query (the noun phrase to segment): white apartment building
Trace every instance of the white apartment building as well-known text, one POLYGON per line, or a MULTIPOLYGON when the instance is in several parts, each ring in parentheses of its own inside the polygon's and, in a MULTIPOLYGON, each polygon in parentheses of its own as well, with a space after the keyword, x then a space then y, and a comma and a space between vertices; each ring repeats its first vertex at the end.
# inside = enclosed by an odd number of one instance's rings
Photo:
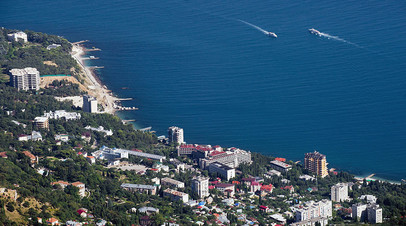
POLYGON ((296 222, 298 222, 307 221, 312 219, 321 217, 322 218, 328 218, 332 217, 332 201, 330 200, 324 199, 318 202, 310 201, 304 204, 306 206, 296 211, 296 222))
POLYGON ((336 202, 340 202, 345 201, 348 199, 348 185, 344 183, 339 183, 331 187, 331 200, 336 202))
POLYGON ((185 186, 185 184, 183 182, 179 181, 166 177, 164 178, 162 178, 160 182, 161 182, 161 185, 172 186, 170 187, 180 188, 184 188, 185 186))
POLYGON ((168 133, 169 143, 173 143, 180 144, 186 143, 184 141, 184 133, 183 129, 178 127, 173 126, 168 128, 168 133))
POLYGON ((208 170, 211 173, 216 173, 220 176, 226 179, 226 180, 230 180, 230 179, 235 177, 235 169, 223 164, 219 163, 216 162, 209 165, 208 170))
POLYGON ((382 223, 382 208, 378 207, 380 206, 376 204, 368 204, 358 203, 352 205, 352 217, 357 220, 361 222, 368 220, 368 222, 373 224, 382 223))
POLYGON ((81 114, 76 112, 67 112, 64 110, 57 110, 54 112, 50 111, 49 113, 44 112, 44 117, 45 117, 49 119, 60 119, 64 118, 66 120, 80 120, 81 118, 81 114))
POLYGON ((274 160, 270 162, 270 167, 278 171, 282 172, 286 172, 292 169, 292 166, 283 162, 276 160, 274 160))
POLYGON ((10 34, 7 34, 9 42, 10 41, 14 41, 18 42, 20 39, 24 41, 24 43, 28 42, 27 34, 21 31, 13 33, 10 34))
POLYGON ((206 158, 203 158, 199 159, 199 164, 200 168, 204 169, 213 163, 217 162, 228 166, 232 168, 236 168, 237 167, 241 164, 243 163, 250 164, 252 163, 251 157, 251 153, 252 152, 243 150, 236 148, 230 148, 226 151, 213 151, 208 154, 206 158))
POLYGON ((88 95, 84 95, 83 98, 83 105, 82 110, 85 112, 93 113, 97 113, 98 111, 98 103, 96 98, 88 95))
POLYGON ((209 187, 208 189, 209 183, 209 178, 203 177, 204 176, 199 176, 192 179, 192 181, 191 188, 192 186, 192 191, 198 194, 199 197, 202 198, 209 196, 209 187))
POLYGON ((40 75, 39 71, 35 68, 27 67, 28 68, 20 69, 12 69, 10 70, 11 76, 11 85, 19 90, 39 90, 40 86, 40 75))

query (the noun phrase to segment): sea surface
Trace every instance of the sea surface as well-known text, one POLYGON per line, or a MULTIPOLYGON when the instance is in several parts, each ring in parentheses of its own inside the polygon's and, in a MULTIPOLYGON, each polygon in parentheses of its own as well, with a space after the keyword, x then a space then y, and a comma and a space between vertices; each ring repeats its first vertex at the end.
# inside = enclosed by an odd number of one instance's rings
POLYGON ((136 106, 141 110, 118 113, 123 119, 136 119, 136 127, 141 128, 151 126, 158 135, 166 134, 167 128, 174 125, 184 128, 185 140, 189 143, 207 144, 238 147, 256 152, 302 161, 305 152, 317 150, 326 155, 330 167, 346 170, 359 175, 374 173, 381 178, 400 180, 406 176, 406 1, 361 1, 357 0, 327 1, 315 0, 294 1, 272 0, 230 1, 146 0, 128 1, 64 0, 42 1, 15 0, 0 2, 0 26, 23 30, 27 29, 64 36, 71 41, 90 40, 89 46, 101 48, 102 52, 91 52, 102 59, 89 63, 106 67, 98 72, 104 83, 120 97, 133 97, 132 101, 123 102, 124 106, 136 106), (279 36, 275 39, 268 37, 260 29, 274 32, 279 36), (322 32, 322 36, 311 35, 308 28, 314 28, 322 32))

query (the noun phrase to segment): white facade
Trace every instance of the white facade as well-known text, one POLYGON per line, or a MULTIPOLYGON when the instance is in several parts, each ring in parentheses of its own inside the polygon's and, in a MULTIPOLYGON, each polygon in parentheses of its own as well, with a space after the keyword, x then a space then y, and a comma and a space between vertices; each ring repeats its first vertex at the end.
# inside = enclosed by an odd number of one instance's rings
POLYGON ((352 205, 352 216, 353 218, 358 220, 359 221, 364 221, 366 217, 367 212, 366 211, 367 206, 366 204, 358 203, 352 205))
POLYGON ((340 183, 331 187, 331 200, 336 202, 340 202, 344 201, 348 199, 348 185, 344 183, 340 183))
POLYGON ((84 128, 90 130, 94 131, 101 132, 106 134, 106 136, 110 136, 114 134, 113 133, 111 129, 109 130, 105 130, 103 126, 99 126, 98 128, 90 127, 91 126, 87 126, 84 128))
POLYGON ((13 86, 19 90, 39 90, 40 86, 40 75, 39 71, 35 68, 27 67, 28 68, 20 69, 12 69, 10 70, 11 76, 11 83, 13 86))
POLYGON ((16 41, 16 43, 20 39, 24 41, 24 43, 28 42, 27 34, 21 31, 18 32, 9 34, 7 34, 9 40, 12 41, 16 41))
POLYGON ((98 106, 97 99, 93 97, 88 95, 84 95, 83 98, 83 105, 82 110, 86 112, 93 113, 97 113, 98 111, 98 106))
POLYGON ((231 180, 230 179, 235 177, 235 169, 227 166, 223 164, 219 163, 213 163, 209 165, 208 170, 211 173, 216 173, 218 174, 227 180, 231 180))
POLYGON ((296 211, 296 222, 306 221, 317 218, 321 217, 322 218, 328 218, 332 217, 332 201, 330 200, 323 199, 322 201, 316 202, 311 201, 307 203, 305 207, 296 211))
POLYGON ((368 222, 375 224, 382 223, 382 208, 379 207, 379 205, 374 204, 367 206, 367 212, 368 222))
POLYGON ((209 187, 208 189, 209 183, 209 178, 204 177, 200 176, 192 179, 192 191, 198 194, 199 197, 202 198, 209 196, 209 187))
POLYGON ((184 133, 183 129, 178 127, 173 126, 168 128, 168 134, 169 142, 172 143, 182 144, 185 143, 184 140, 184 133))
POLYGON ((76 112, 67 112, 64 110, 57 110, 54 112, 50 111, 49 113, 44 113, 44 117, 48 118, 49 119, 60 119, 64 118, 66 120, 80 120, 81 118, 81 114, 76 112))

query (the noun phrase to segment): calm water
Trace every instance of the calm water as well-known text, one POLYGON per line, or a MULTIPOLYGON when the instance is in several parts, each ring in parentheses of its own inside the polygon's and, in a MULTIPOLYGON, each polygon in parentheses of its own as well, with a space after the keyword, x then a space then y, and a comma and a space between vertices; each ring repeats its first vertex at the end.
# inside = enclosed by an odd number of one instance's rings
POLYGON ((239 147, 254 151, 300 160, 305 153, 316 149, 325 154, 331 167, 348 170, 358 174, 376 173, 380 177, 392 179, 406 178, 406 76, 406 1, 297 1, 176 1, 81 1, 39 1, 14 0, 0 3, 0 26, 19 29, 27 29, 60 35, 74 41, 89 39, 91 44, 104 50, 96 54, 102 58, 92 64, 106 66, 100 73, 107 86, 120 96, 135 98, 124 105, 140 107, 138 112, 124 112, 119 115, 126 119, 136 119, 138 127, 152 126, 158 135, 165 134, 168 126, 176 125, 184 128, 186 141, 190 143, 216 144, 239 147), (279 34, 277 39, 268 38, 260 31, 243 23, 239 19, 279 34), (338 38, 319 37, 308 33, 307 29, 312 27, 338 38), (131 87, 125 91, 121 87, 131 87))

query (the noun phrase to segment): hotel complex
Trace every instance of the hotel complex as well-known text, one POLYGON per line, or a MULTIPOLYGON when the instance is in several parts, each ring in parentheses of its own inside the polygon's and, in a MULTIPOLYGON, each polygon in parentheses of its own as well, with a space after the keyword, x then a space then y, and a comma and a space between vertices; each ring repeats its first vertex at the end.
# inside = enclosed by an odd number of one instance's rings
POLYGON ((180 144, 178 145, 185 143, 184 140, 184 133, 183 129, 178 127, 172 126, 173 127, 169 127, 168 132, 169 143, 180 144))
POLYGON ((27 67, 28 68, 20 69, 12 69, 10 70, 11 76, 11 81, 10 81, 13 87, 17 88, 19 90, 39 90, 40 86, 40 75, 39 71, 35 68, 27 67))
POLYGON ((326 156, 316 151, 313 151, 315 152, 305 154, 304 164, 305 168, 306 169, 324 178, 324 177, 328 175, 327 166, 326 156))

